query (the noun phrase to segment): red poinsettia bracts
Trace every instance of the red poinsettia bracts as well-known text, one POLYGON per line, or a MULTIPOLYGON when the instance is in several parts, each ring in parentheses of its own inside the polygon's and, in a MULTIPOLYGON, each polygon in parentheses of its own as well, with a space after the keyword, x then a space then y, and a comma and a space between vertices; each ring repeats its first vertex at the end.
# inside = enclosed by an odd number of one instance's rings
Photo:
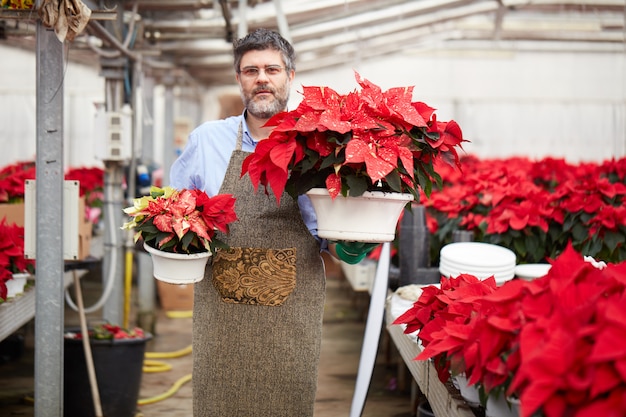
POLYGON ((100 223, 102 216, 102 209, 104 197, 104 170, 97 167, 75 167, 69 169, 65 175, 65 180, 75 180, 79 182, 79 190, 80 196, 84 196, 85 202, 86 218, 94 224, 100 223))
MULTIPOLYGON (((92 223, 97 224, 101 219, 102 214, 104 173, 103 169, 96 167, 74 167, 68 169, 65 175, 65 180, 74 180, 79 182, 79 195, 85 197, 85 204, 86 218, 92 223)), ((21 161, 3 167, 0 171, 0 203, 22 203, 24 200, 25 188, 25 181, 36 179, 36 165, 34 161, 21 161)))
POLYGON ((215 238, 216 232, 229 233, 229 224, 237 220, 234 208, 235 200, 232 195, 222 194, 211 197, 201 190, 189 189, 176 190, 170 187, 159 188, 152 186, 150 196, 145 196, 134 200, 134 206, 123 210, 131 216, 131 220, 123 225, 123 229, 136 231, 135 236, 135 241, 141 238, 151 246, 164 251, 180 253, 195 253, 207 251, 213 251, 216 246, 223 245, 221 241, 215 238))
POLYGON ((546 276, 532 281, 511 280, 499 287, 493 285, 479 286, 472 276, 460 276, 457 281, 442 279, 442 288, 426 287, 419 300, 393 324, 407 323, 406 333, 419 330, 418 337, 425 347, 416 360, 433 358, 440 377, 444 381, 452 374, 464 372, 470 384, 478 384, 486 395, 495 392, 521 398, 522 417, 530 417, 539 414, 547 417, 613 415, 616 410, 626 410, 626 266, 626 262, 597 267, 577 253, 570 244, 556 260, 551 261, 552 266, 546 276), (455 286, 453 291, 443 289, 452 282, 455 286))
POLYGON ((14 273, 33 273, 35 264, 34 260, 24 258, 24 228, 15 224, 7 224, 4 218, 0 222, 0 299, 5 300, 7 295, 6 281, 12 279, 14 273))
POLYGON ((442 160, 454 165, 458 169, 460 164, 457 152, 464 140, 457 122, 438 122, 432 108, 422 103, 412 101, 413 87, 393 88, 386 91, 357 75, 356 79, 362 90, 342 95, 327 87, 303 87, 303 100, 294 111, 279 114, 270 119, 266 125, 275 127, 267 140, 261 141, 253 153, 243 162, 242 175, 247 173, 256 189, 261 185, 272 191, 279 203, 284 189, 294 198, 314 187, 326 187, 333 198, 340 194, 356 196, 375 187, 398 192, 410 192, 418 199, 420 187, 429 195, 433 181, 441 180, 432 167, 435 161, 442 160))
POLYGON ((20 161, 4 167, 0 170, 0 203, 6 203, 23 202, 25 190, 24 185, 26 180, 35 178, 36 172, 35 163, 31 161, 20 161))
MULTIPOLYGON (((89 337, 98 340, 116 340, 139 339, 144 339, 146 335, 142 328, 136 327, 129 329, 123 328, 119 325, 107 324, 98 325, 88 331, 89 337)), ((82 333, 78 332, 68 332, 63 336, 68 339, 82 340, 82 333)))
MULTIPOLYGON (((434 189, 429 198, 425 196, 420 200, 427 208, 427 223, 430 231, 437 237, 436 242, 451 242, 452 232, 458 229, 472 231, 476 241, 497 244, 513 249, 517 253, 519 263, 536 263, 556 258, 570 241, 577 251, 611 262, 616 262, 626 259, 626 158, 599 163, 570 164, 561 159, 547 158, 537 161, 521 157, 498 159, 480 159, 470 156, 462 159, 463 175, 445 164, 435 163, 435 168, 442 178, 442 186, 434 189)), ((435 246, 432 253, 439 253, 435 246)))
POLYGON ((481 297, 494 291, 496 286, 495 279, 480 280, 472 275, 462 274, 457 277, 451 278, 442 277, 440 287, 432 286, 425 287, 419 299, 414 303, 413 307, 397 318, 392 324, 406 324, 405 333, 419 332, 418 336, 425 349, 416 359, 423 359, 434 358, 440 380, 446 382, 450 376, 450 365, 454 373, 458 373, 458 364, 455 363, 465 343, 467 335, 465 325, 471 320, 473 311, 477 310, 477 304, 481 297))
POLYGON ((543 287, 541 294, 544 311, 529 320, 521 329, 519 336, 521 360, 508 392, 519 392, 522 403, 522 417, 532 416, 539 409, 547 417, 571 415, 576 417, 610 415, 616 410, 626 410, 626 310, 626 261, 619 264, 609 264, 603 269, 595 268, 569 246, 555 262, 547 275, 534 285, 543 287))

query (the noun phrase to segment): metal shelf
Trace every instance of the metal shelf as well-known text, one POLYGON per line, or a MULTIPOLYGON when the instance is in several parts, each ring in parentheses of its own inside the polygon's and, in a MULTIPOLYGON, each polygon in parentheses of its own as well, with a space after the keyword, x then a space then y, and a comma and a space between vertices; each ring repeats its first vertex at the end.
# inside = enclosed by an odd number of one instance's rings
MULTIPOLYGON (((35 317, 36 295, 36 287, 31 284, 24 293, 10 300, 0 304, 0 341, 5 339, 25 324, 35 317)), ((73 282, 73 276, 71 272, 64 273, 64 287, 66 288, 73 282)), ((79 273, 79 277, 85 273, 79 273)))
POLYGON ((35 314, 35 295, 36 291, 33 285, 27 288, 25 293, 1 304, 0 305, 0 342, 13 333, 33 318, 35 314))

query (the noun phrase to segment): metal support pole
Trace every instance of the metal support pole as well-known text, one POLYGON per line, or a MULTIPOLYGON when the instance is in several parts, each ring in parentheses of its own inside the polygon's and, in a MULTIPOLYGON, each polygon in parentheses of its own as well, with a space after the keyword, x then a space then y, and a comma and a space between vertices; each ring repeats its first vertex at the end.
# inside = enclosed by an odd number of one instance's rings
MULTIPOLYGON (((134 140, 135 144, 134 155, 140 156, 140 162, 149 166, 153 164, 153 151, 152 136, 153 130, 151 124, 149 131, 144 131, 145 122, 144 113, 144 103, 148 112, 152 115, 152 82, 146 82, 146 78, 142 73, 140 63, 135 63, 134 70, 134 76, 135 84, 133 89, 134 111, 133 115, 135 128, 134 140), (146 143, 145 136, 147 132, 150 136, 149 146, 150 154, 146 156, 145 147, 146 143), (148 104, 144 98, 149 95, 151 99, 148 104)), ((127 245, 127 250, 133 250, 137 268, 136 272, 138 301, 137 321, 138 325, 150 333, 155 334, 156 319, 155 286, 152 270, 150 255, 131 246, 133 242, 131 233, 127 245)), ((135 175, 131 169, 130 179, 134 182, 135 175)), ((138 195, 145 195, 140 189, 138 195)))
POLYGON ((169 185, 169 172, 172 165, 177 156, 174 141, 174 104, 173 79, 165 79, 165 94, 164 127, 164 155, 163 178, 163 185, 169 185))
POLYGON ((142 124, 142 136, 137 138, 141 144, 141 158, 149 167, 153 168, 155 164, 154 135, 154 89, 155 85, 154 78, 145 76, 143 73, 138 75, 143 78, 142 79, 144 86, 142 99, 144 103, 145 110, 141 119, 137 118, 137 121, 142 124))
MULTIPOLYGON (((124 313, 124 284, 123 280, 124 272, 124 235, 120 227, 123 223, 123 210, 125 203, 123 190, 124 174, 123 162, 115 160, 105 160, 103 215, 105 222, 105 234, 103 260, 103 286, 106 286, 109 280, 113 280, 111 293, 104 303, 102 314, 103 318, 111 323, 122 324, 124 313)), ((101 57, 101 71, 105 78, 105 94, 107 111, 122 111, 124 98, 124 82, 126 58, 113 58, 101 57)), ((116 28, 109 25, 111 33, 116 33, 116 28)))
POLYGON ((35 381, 34 385, 35 399, 35 417, 61 417, 63 413, 63 372, 64 294, 63 225, 63 183, 64 179, 63 140, 64 71, 63 46, 52 29, 47 29, 37 20, 36 59, 37 74, 36 81, 37 90, 36 105, 36 180, 36 205, 37 209, 36 230, 36 271, 37 277, 36 296, 35 345, 35 381))
POLYGON ((103 214, 106 222, 105 244, 103 262, 103 285, 106 285, 107 279, 114 279, 113 289, 103 308, 103 318, 112 323, 121 324, 123 320, 123 295, 124 245, 124 236, 120 226, 123 222, 123 209, 124 199, 122 187, 123 179, 123 168, 119 162, 107 161, 105 165, 103 214))

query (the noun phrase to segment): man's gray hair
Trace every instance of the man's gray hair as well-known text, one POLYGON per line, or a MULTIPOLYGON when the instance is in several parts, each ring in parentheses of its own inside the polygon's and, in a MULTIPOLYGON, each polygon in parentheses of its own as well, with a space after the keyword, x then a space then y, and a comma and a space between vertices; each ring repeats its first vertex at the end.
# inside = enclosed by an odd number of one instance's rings
POLYGON ((260 28, 237 40, 233 44, 234 62, 235 72, 240 73, 240 63, 243 56, 246 52, 253 50, 259 50, 273 49, 281 53, 284 64, 287 71, 295 70, 295 52, 293 46, 277 32, 262 28, 260 28))

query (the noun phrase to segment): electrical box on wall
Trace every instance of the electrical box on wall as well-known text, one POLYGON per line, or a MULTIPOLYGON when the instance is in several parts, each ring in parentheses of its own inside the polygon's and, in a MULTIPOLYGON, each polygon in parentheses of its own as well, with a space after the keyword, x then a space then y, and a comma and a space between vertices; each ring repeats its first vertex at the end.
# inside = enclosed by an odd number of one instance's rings
POLYGON ((132 155, 132 111, 127 104, 119 111, 106 111, 104 106, 100 106, 97 110, 95 117, 95 141, 95 158, 105 161, 125 161, 131 159, 132 155))
MULTIPOLYGON (((79 253, 79 220, 83 218, 84 214, 79 212, 79 182, 72 180, 64 180, 63 199, 63 254, 65 260, 74 260, 78 259, 79 253)), ((36 224, 37 220, 36 199, 36 180, 27 180, 25 183, 25 191, 24 246, 24 256, 28 259, 36 259, 36 224)))

